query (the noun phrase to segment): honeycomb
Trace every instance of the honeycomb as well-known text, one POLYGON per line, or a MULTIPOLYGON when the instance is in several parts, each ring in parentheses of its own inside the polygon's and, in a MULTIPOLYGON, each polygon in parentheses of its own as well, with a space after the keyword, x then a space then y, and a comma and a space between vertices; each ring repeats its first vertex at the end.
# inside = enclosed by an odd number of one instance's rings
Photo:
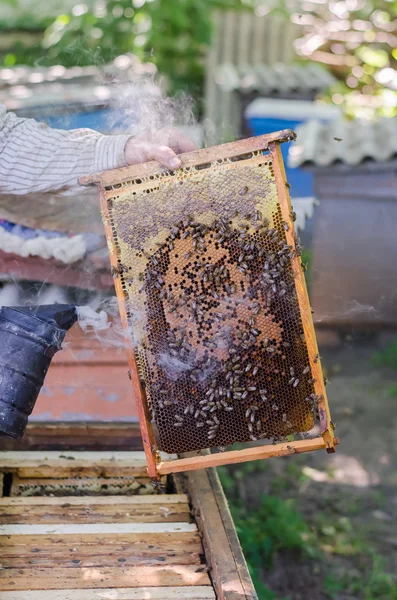
POLYGON ((289 435, 310 430, 316 420, 319 396, 316 396, 296 291, 291 260, 299 250, 299 244, 293 247, 287 243, 285 234, 290 226, 282 219, 271 157, 260 152, 254 152, 238 160, 222 159, 203 167, 192 167, 105 187, 108 209, 106 219, 114 238, 109 240, 109 249, 118 256, 116 274, 120 279, 125 299, 130 335, 134 346, 139 371, 160 449, 170 453, 180 453, 212 447, 223 448, 234 443, 270 439, 277 442, 289 435))

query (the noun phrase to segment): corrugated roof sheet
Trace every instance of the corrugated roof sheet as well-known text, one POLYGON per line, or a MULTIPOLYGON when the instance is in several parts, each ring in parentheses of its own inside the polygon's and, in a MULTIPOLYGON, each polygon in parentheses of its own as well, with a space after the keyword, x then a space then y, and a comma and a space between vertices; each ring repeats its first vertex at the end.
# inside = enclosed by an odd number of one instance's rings
POLYGON ((141 63, 135 55, 121 55, 110 64, 99 67, 91 66, 66 68, 60 65, 49 67, 33 67, 21 66, 10 68, 0 68, 0 103, 6 105, 9 110, 14 110, 43 105, 50 103, 54 106, 61 104, 86 104, 103 105, 120 93, 119 87, 111 84, 137 81, 143 77, 152 75, 157 71, 154 63, 141 63))
POLYGON ((318 102, 310 100, 274 98, 269 98, 259 97, 249 103, 244 114, 246 119, 279 119, 292 121, 303 122, 313 119, 327 120, 340 118, 342 114, 340 108, 335 105, 327 104, 323 102, 318 102))
POLYGON ((311 164, 324 167, 337 163, 341 163, 349 165, 358 165, 366 160, 372 160, 379 163, 390 161, 397 156, 397 118, 383 118, 373 122, 358 120, 350 121, 338 119, 325 123, 318 121, 310 121, 297 128, 297 142, 290 147, 288 163, 290 167, 297 167, 311 164))
POLYGON ((259 64, 255 65, 242 65, 224 64, 217 67, 215 77, 217 84, 226 91, 238 90, 243 93, 258 92, 264 95, 303 93, 317 93, 328 88, 335 82, 335 78, 327 71, 320 66, 314 63, 304 65, 296 64, 284 64, 279 63, 272 65, 259 64))

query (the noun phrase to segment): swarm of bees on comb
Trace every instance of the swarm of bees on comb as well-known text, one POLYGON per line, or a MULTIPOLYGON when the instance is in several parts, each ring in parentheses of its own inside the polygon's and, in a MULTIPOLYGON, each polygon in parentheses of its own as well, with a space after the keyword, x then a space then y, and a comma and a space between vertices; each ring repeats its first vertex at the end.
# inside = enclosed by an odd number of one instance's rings
MULTIPOLYGON (((288 243, 285 234, 291 227, 282 217, 276 194, 266 194, 266 187, 272 184, 272 163, 261 158, 241 175, 248 183, 239 186, 237 173, 218 169, 214 174, 220 186, 227 191, 215 207, 217 192, 210 175, 194 172, 187 174, 182 190, 172 184, 154 189, 152 181, 131 196, 119 194, 111 203, 110 212, 119 258, 118 272, 127 298, 127 314, 134 329, 134 309, 140 301, 144 311, 144 335, 135 349, 141 379, 145 389, 151 416, 156 427, 159 447, 168 453, 180 453, 212 447, 224 448, 234 443, 270 439, 276 443, 294 434, 308 432, 315 423, 320 396, 316 394, 295 286, 295 275, 291 260, 302 255, 299 240, 294 234, 294 245, 288 243), (126 225, 128 209, 140 215, 147 225, 142 222, 139 235, 126 225), (178 219, 161 210, 161 202, 173 198, 175 208, 183 200, 178 219), (191 214, 186 212, 186 196, 194 209, 191 214), (149 218, 151 197, 156 217, 149 218)), ((290 225, 296 216, 290 213, 290 225)))
MULTIPOLYGON (((299 429, 306 429, 314 423, 307 413, 315 414, 318 398, 314 391, 311 370, 304 355, 303 329, 299 330, 297 337, 287 325, 299 312, 290 260, 300 248, 288 246, 277 228, 269 227, 269 221, 258 211, 252 216, 248 214, 234 227, 229 219, 221 217, 209 225, 198 222, 191 216, 174 225, 165 243, 149 258, 146 271, 141 276, 144 281, 149 319, 148 339, 157 356, 160 373, 150 384, 153 414, 159 427, 162 446, 170 451, 175 445, 168 437, 168 422, 180 432, 181 440, 177 445, 192 448, 189 432, 184 441, 184 433, 194 428, 202 431, 195 445, 223 447, 234 442, 272 438, 277 441, 299 429), (166 283, 167 271, 179 255, 183 251, 183 265, 172 267, 180 283, 166 283), (304 394, 304 405, 298 417, 296 409, 304 394), (297 344, 301 348, 296 361, 297 344)), ((288 225, 282 221, 284 230, 288 225)))

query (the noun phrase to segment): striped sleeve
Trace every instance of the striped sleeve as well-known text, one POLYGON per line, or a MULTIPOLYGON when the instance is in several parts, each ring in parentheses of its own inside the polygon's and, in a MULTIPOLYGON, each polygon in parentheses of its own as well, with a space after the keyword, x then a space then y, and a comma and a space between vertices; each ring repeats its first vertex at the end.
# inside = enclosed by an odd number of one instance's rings
POLYGON ((126 166, 124 151, 125 145, 130 136, 126 135, 104 135, 89 129, 81 129, 68 131, 53 129, 32 119, 18 118, 14 113, 7 113, 5 107, 0 104, 0 193, 27 194, 36 192, 58 192, 67 195, 82 191, 77 178, 90 173, 126 166))

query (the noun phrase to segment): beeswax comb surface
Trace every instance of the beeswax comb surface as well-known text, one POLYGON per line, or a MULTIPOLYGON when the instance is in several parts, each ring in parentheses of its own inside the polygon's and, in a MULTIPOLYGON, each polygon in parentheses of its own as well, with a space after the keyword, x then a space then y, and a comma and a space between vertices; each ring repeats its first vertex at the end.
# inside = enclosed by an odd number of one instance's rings
POLYGON ((151 416, 156 427, 160 449, 170 453, 180 453, 260 439, 280 440, 287 435, 309 431, 314 425, 317 399, 296 289, 292 262, 297 249, 287 242, 286 233, 293 227, 285 222, 280 205, 271 155, 256 150, 236 157, 222 157, 207 164, 192 165, 172 173, 161 172, 106 186, 107 213, 105 217, 110 253, 117 258, 117 271, 126 307, 129 329, 151 416))

